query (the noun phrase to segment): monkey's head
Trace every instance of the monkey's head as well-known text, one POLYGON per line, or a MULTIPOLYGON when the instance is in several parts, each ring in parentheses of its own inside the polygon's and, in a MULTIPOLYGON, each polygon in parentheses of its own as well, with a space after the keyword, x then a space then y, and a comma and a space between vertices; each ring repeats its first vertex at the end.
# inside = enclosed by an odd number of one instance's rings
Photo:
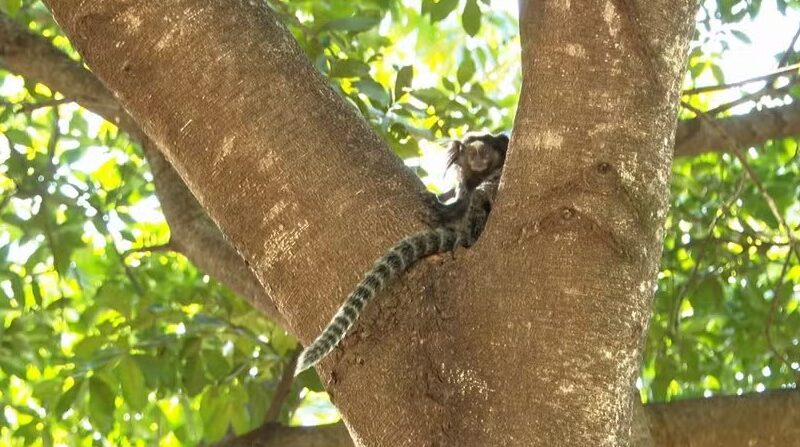
POLYGON ((488 134, 471 134, 460 141, 455 139, 450 146, 448 166, 457 166, 463 181, 469 189, 473 189, 490 174, 502 166, 505 160, 509 139, 505 134, 492 135, 488 134))

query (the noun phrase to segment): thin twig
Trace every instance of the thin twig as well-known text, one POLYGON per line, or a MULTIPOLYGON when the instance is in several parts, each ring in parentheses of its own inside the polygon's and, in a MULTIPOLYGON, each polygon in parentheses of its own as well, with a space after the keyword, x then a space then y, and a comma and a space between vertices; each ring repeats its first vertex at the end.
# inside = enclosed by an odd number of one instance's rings
POLYGON ((790 56, 794 54, 794 47, 796 43, 800 37, 800 27, 799 27, 792 39, 787 49, 784 53, 780 61, 778 66, 781 67, 788 63, 790 56))
MULTIPOLYGON (((783 93, 787 91, 793 86, 800 83, 800 78, 796 72, 789 80, 787 84, 780 87, 776 87, 776 82, 779 77, 774 77, 770 82, 757 92, 746 95, 736 100, 719 106, 706 112, 709 116, 715 116, 735 106, 752 100, 755 101, 759 100, 765 96, 777 93, 783 93)), ((779 62, 777 69, 779 71, 788 61, 791 54, 795 54, 793 49, 800 35, 800 27, 794 36, 789 47, 779 62)))
POLYGON ((780 87, 776 87, 769 85, 755 92, 743 96, 727 103, 722 104, 704 113, 710 116, 715 116, 732 108, 741 104, 751 101, 756 102, 766 96, 771 96, 779 93, 784 94, 788 92, 791 88, 800 83, 800 79, 795 75, 789 80, 787 84, 780 87))
POLYGON ((793 64, 793 65, 781 68, 773 72, 740 81, 729 83, 710 86, 703 86, 684 90, 682 93, 683 96, 691 95, 729 89, 760 81, 764 81, 791 74, 797 74, 800 69, 800 64, 793 64))
POLYGON ((298 346, 290 355, 288 363, 284 367, 281 378, 276 387, 269 406, 265 414, 265 423, 277 422, 282 408, 291 390, 294 379, 294 374, 297 361, 299 356, 303 349, 298 346))
POLYGON ((157 245, 132 248, 122 252, 122 257, 125 258, 135 253, 149 253, 162 252, 173 251, 174 247, 172 245, 170 241, 166 243, 157 245))
POLYGON ((63 104, 75 102, 75 100, 71 98, 62 98, 58 99, 54 99, 46 101, 33 103, 12 103, 4 101, 0 101, 0 106, 11 108, 14 113, 28 113, 42 108, 51 107, 55 107, 63 104))

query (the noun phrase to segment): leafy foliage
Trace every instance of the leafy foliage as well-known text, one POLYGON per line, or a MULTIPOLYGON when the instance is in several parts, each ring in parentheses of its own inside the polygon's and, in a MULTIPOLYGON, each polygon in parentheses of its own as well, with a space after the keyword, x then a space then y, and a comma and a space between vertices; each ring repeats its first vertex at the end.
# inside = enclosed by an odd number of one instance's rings
MULTIPOLYGON (((800 156, 797 137, 771 141, 737 156, 733 153, 708 153, 689 159, 677 159, 674 165, 670 215, 667 220, 662 265, 642 375, 642 398, 646 401, 662 401, 676 398, 741 393, 796 386, 800 375, 800 246, 797 242, 797 231, 800 227, 800 156)), ((749 44, 748 36, 735 28, 740 20, 757 17, 761 6, 759 1, 718 1, 716 12, 706 2, 699 22, 700 32, 691 49, 687 85, 725 84, 725 77, 718 60, 731 48, 727 42, 734 39, 749 44), (706 51, 709 46, 721 51, 706 51)), ((726 116, 741 103, 748 108, 787 103, 786 93, 795 98, 800 93, 794 76, 788 83, 771 81, 760 89, 747 88, 739 91, 743 101, 723 89, 683 96, 691 109, 709 110, 712 115, 726 116)), ((786 51, 775 55, 776 67, 765 67, 765 72, 800 61, 797 53, 786 51)), ((798 3, 784 3, 777 8, 784 13, 787 6, 798 9, 798 3)), ((693 118, 696 114, 686 110, 683 118, 693 118)))
MULTIPOLYGON (((43 86, 0 71, 0 351, 0 443, 14 445, 90 444, 93 440, 112 445, 194 445, 252 429, 262 422, 283 368, 297 342, 168 247, 169 231, 158 206, 150 173, 137 145, 113 126, 43 86)), ((775 140, 748 153, 746 164, 729 154, 712 153, 675 161, 671 212, 667 222, 663 263, 642 375, 642 396, 645 401, 776 388, 796 382, 800 348, 800 256, 745 168, 752 168, 790 229, 800 226, 800 161, 796 139, 775 140)), ((269 1, 304 49, 312 62, 404 159, 421 155, 421 143, 475 129, 510 129, 519 89, 518 39, 514 17, 493 7, 488 0, 422 0, 416 3, 387 0, 269 1)), ((743 18, 757 18, 762 9, 761 1, 707 1, 691 54, 687 85, 725 81, 719 62, 731 39, 747 42, 748 36, 736 27, 743 18), (723 42, 718 51, 708 52, 706 42, 723 42)), ((41 3, 30 0, 0 0, 0 10, 52 41, 54 45, 77 58, 41 3)), ((330 407, 311 400, 322 387, 314 372, 300 376, 283 406, 281 421, 295 423, 306 408, 318 419, 330 418, 330 407)), ((707 109, 719 99, 714 92, 685 98, 694 108, 707 109)), ((798 1, 778 1, 778 9, 798 8, 798 1)))
POLYGON ((331 79, 331 85, 361 111, 373 127, 402 158, 420 155, 419 141, 460 135, 469 128, 510 129, 519 89, 518 66, 519 43, 514 19, 507 14, 482 15, 490 10, 488 1, 467 0, 464 4, 458 0, 422 0, 421 7, 400 2, 375 0, 362 2, 333 1, 329 2, 303 1, 269 3, 285 21, 316 67, 331 79), (481 27, 483 20, 490 20, 492 27, 481 27), (464 41, 464 32, 477 38, 464 41), (457 14, 464 25, 461 29, 457 14))

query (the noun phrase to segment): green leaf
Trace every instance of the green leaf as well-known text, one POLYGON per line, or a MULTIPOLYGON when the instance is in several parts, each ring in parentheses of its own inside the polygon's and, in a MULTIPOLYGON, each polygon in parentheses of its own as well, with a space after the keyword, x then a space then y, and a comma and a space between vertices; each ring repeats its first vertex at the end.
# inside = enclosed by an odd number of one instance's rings
POLYGON ((331 68, 329 74, 330 77, 341 78, 349 78, 367 76, 369 73, 369 65, 360 60, 352 59, 338 59, 331 61, 331 68))
POLYGON ((459 82, 462 86, 469 82, 474 75, 476 69, 475 64, 470 54, 467 50, 462 53, 462 60, 458 67, 457 72, 457 78, 459 82))
POLYGON ((74 345, 73 351, 78 359, 89 359, 93 357, 96 351, 105 345, 108 341, 107 337, 98 336, 89 336, 84 338, 74 345))
POLYGON ((321 382, 319 377, 314 368, 309 368, 296 377, 294 382, 298 387, 303 388, 307 388, 312 391, 319 392, 324 391, 324 387, 321 382))
POLYGON ((724 290, 718 276, 709 276, 702 281, 697 288, 690 301, 692 305, 700 314, 704 316, 721 308, 722 303, 724 299, 724 290))
POLYGON ((449 91, 454 92, 457 90, 455 85, 452 81, 447 78, 442 78, 441 80, 444 87, 449 91))
POLYGON ((31 282, 31 288, 32 296, 36 305, 41 308, 43 301, 43 297, 39 283, 34 277, 31 282))
POLYGON ((720 84, 724 84, 725 82, 725 78, 724 73, 721 68, 717 65, 712 63, 709 67, 716 82, 720 84))
POLYGON ((217 389, 209 389, 203 396, 201 400, 200 409, 204 427, 204 438, 212 442, 221 439, 227 431, 230 420, 230 407, 226 399, 221 398, 217 389))
POLYGON ((219 350, 211 349, 207 349, 202 352, 204 362, 207 370, 213 378, 220 380, 224 379, 231 371, 231 365, 228 359, 224 357, 219 350))
POLYGON ((10 355, 0 355, 0 370, 4 372, 4 374, 12 374, 20 378, 26 378, 26 365, 25 360, 13 357, 13 354, 9 352, 10 355))
POLYGON ((3 133, 10 142, 12 147, 16 144, 25 146, 31 148, 33 147, 33 142, 30 136, 27 132, 17 129, 12 128, 4 131, 3 133))
POLYGON ((251 429, 251 421, 250 414, 247 410, 247 405, 249 401, 249 397, 244 388, 240 386, 232 386, 229 392, 231 398, 228 403, 228 410, 231 417, 231 424, 234 430, 234 433, 238 435, 245 433, 251 429))
POLYGON ((202 338, 195 336, 185 337, 180 353, 180 357, 185 358, 197 354, 202 346, 202 338))
POLYGON ((14 437, 21 437, 24 441, 24 445, 33 445, 36 440, 40 438, 40 431, 36 427, 37 423, 27 423, 29 424, 22 425, 16 430, 14 432, 14 437))
POLYGON ((397 75, 394 88, 395 100, 398 100, 406 94, 408 90, 411 86, 413 79, 414 70, 412 65, 403 66, 398 72, 397 75))
POLYGON ((104 190, 109 191, 117 188, 122 184, 122 179, 119 172, 118 163, 115 158, 111 158, 101 165, 93 174, 93 175, 101 185, 104 190))
POLYGON ((353 85, 362 93, 372 100, 374 105, 379 106, 386 106, 388 103, 390 98, 388 93, 381 84, 369 78, 365 78, 355 82, 353 85))
POLYGON ((55 411, 56 416, 60 418, 65 412, 72 408, 75 401, 83 386, 84 382, 79 380, 74 383, 72 387, 63 393, 56 404, 55 411))
POLYGON ((127 355, 123 356, 116 370, 120 381, 123 396, 125 400, 131 408, 137 411, 143 410, 147 403, 147 395, 148 391, 145 386, 145 381, 144 376, 138 364, 127 355))
POLYGON ((106 433, 110 432, 113 426, 115 406, 114 402, 115 396, 110 386, 104 381, 97 377, 91 377, 89 380, 89 412, 92 424, 98 428, 101 432, 106 433))
POLYGON ((730 30, 731 34, 739 40, 750 45, 752 42, 748 35, 743 32, 736 30, 730 30))
POLYGON ((432 23, 436 23, 444 19, 458 6, 459 0, 440 0, 437 2, 435 1, 430 3, 429 9, 432 23))
POLYGON ((438 89, 432 88, 424 88, 422 89, 418 89, 411 92, 411 95, 424 102, 428 104, 433 104, 446 97, 438 89))
POLYGON ((297 346, 297 341, 282 329, 275 326, 270 337, 270 343, 275 351, 279 353, 282 356, 286 356, 290 350, 294 350, 297 346))
POLYGON ((370 29, 376 26, 380 23, 381 19, 380 17, 372 16, 358 16, 349 18, 333 20, 324 25, 321 29, 324 30, 344 31, 357 32, 362 32, 370 29))
POLYGON ((107 308, 115 310, 126 317, 130 317, 131 313, 131 309, 130 290, 123 284, 115 282, 107 282, 98 289, 95 299, 97 303, 107 308))
POLYGON ((464 29, 470 36, 474 36, 479 32, 481 25, 481 11, 476 0, 467 0, 462 16, 462 24, 464 29))
POLYGON ((190 397, 194 397, 203 391, 208 382, 205 376, 205 365, 202 358, 198 352, 186 358, 182 374, 183 378, 183 385, 190 397))

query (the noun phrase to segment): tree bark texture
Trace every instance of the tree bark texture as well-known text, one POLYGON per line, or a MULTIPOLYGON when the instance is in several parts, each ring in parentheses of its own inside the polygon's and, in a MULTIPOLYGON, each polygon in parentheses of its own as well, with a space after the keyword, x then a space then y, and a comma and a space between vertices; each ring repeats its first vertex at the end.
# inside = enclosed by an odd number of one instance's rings
POLYGON ((463 276, 477 281, 462 283, 453 310, 465 318, 442 333, 458 333, 459 358, 445 360, 446 367, 485 383, 485 402, 470 394, 458 394, 454 414, 475 414, 484 424, 467 425, 469 418, 459 418, 458 432, 479 440, 479 445, 559 445, 628 446, 631 426, 630 394, 639 363, 661 249, 679 85, 696 4, 691 1, 544 2, 521 3, 522 70, 523 84, 503 186, 486 233, 463 265, 463 276), (503 297, 501 302, 481 300, 480 296, 503 297))
MULTIPOLYGON (((322 365, 321 372, 358 445, 599 445, 627 445, 631 419, 630 396, 650 307, 665 211, 678 87, 695 6, 692 1, 523 2, 521 20, 523 43, 523 90, 503 186, 490 226, 476 248, 414 270, 377 305, 371 306, 340 353, 322 365)), ((93 0, 52 0, 47 3, 69 37, 92 68, 159 147, 198 200, 251 267, 293 332, 308 342, 325 323, 363 271, 395 240, 424 226, 426 211, 419 197, 421 185, 311 67, 292 38, 268 10, 248 2, 93 0)))

